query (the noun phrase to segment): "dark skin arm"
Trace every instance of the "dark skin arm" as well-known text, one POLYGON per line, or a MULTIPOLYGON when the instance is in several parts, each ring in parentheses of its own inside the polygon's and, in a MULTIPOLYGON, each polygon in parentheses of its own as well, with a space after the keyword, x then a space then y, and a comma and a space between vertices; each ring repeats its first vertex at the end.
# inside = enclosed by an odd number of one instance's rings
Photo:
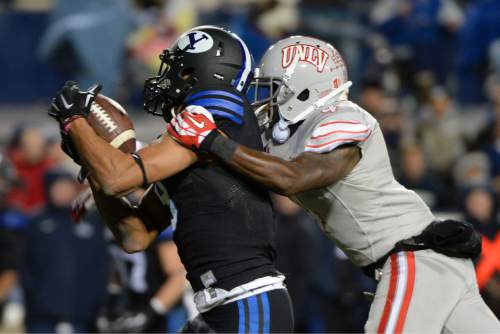
POLYGON ((290 161, 284 160, 266 153, 250 149, 244 146, 238 145, 236 150, 227 164, 234 169, 271 190, 279 194, 290 196, 310 190, 326 187, 339 181, 347 175, 356 165, 361 158, 361 153, 359 147, 352 145, 347 145, 339 147, 331 152, 324 154, 305 152, 290 161))
MULTIPOLYGON (((135 162, 130 154, 126 154, 113 147, 103 139, 97 135, 84 118, 79 118, 72 122, 70 130, 71 137, 85 166, 90 170, 92 176, 91 180, 95 189, 100 190, 106 195, 120 197, 140 187, 143 182, 143 176, 139 167, 135 162)), ((149 183, 154 183, 172 176, 186 168, 198 160, 196 154, 177 143, 168 136, 163 136, 161 139, 143 149, 138 152, 142 159, 149 183)))

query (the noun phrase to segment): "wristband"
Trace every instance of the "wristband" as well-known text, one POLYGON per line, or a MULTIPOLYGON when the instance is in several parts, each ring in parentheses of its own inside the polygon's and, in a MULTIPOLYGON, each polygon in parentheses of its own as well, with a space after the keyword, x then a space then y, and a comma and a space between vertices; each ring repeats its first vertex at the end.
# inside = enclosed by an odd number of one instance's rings
POLYGON ((71 126, 71 124, 74 120, 84 117, 81 115, 74 115, 64 120, 63 127, 63 131, 67 134, 68 134, 71 126))
POLYGON ((210 152, 211 147, 215 139, 220 135, 219 131, 215 130, 212 130, 203 140, 200 146, 200 149, 201 151, 210 152))
POLYGON ((137 153, 132 153, 134 154, 131 154, 135 162, 139 167, 142 173, 143 178, 143 182, 142 187, 145 188, 148 186, 148 181, 144 165, 142 159, 137 153))
POLYGON ((162 315, 166 313, 167 312, 167 308, 164 305, 158 298, 155 297, 150 300, 150 305, 153 310, 158 314, 162 315))
POLYGON ((222 135, 217 131, 212 131, 205 139, 202 143, 202 149, 213 154, 225 162, 230 162, 231 159, 237 147, 237 143, 233 140, 222 135), (208 143, 205 142, 208 140, 208 143))

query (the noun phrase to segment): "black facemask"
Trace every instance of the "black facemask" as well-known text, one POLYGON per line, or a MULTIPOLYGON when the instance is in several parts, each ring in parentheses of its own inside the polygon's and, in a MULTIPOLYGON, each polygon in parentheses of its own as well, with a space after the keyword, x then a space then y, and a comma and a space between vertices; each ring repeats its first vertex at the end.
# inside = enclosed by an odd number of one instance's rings
POLYGON ((184 54, 184 50, 176 50, 174 53, 167 49, 160 55, 161 63, 160 68, 157 75, 146 80, 144 86, 144 107, 145 111, 154 115, 163 117, 168 123, 172 117, 171 110, 181 105, 197 81, 192 69, 183 67, 182 61, 184 54))

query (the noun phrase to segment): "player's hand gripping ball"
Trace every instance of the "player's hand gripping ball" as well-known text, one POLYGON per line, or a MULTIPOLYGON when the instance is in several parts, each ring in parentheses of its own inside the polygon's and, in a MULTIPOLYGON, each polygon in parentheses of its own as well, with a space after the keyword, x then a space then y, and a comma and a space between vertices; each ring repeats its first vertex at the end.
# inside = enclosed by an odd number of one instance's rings
POLYGON ((177 141, 189 148, 199 150, 204 140, 212 131, 218 129, 211 113, 201 106, 188 106, 184 111, 173 117, 167 129, 169 134, 177 141))
POLYGON ((73 120, 79 117, 85 117, 89 114, 91 105, 99 91, 101 90, 102 86, 98 84, 93 85, 86 91, 81 91, 77 84, 72 81, 67 81, 61 90, 57 92, 55 97, 52 99, 52 103, 49 109, 49 115, 57 120, 61 124, 64 126, 73 120))
POLYGON ((95 84, 86 91, 81 91, 77 84, 72 81, 67 81, 60 91, 58 91, 52 101, 48 114, 58 122, 62 139, 61 146, 62 150, 78 164, 81 164, 80 159, 70 138, 68 133, 69 125, 72 121, 78 118, 85 117, 89 114, 91 105, 102 86, 95 84))
MULTIPOLYGON (((58 121, 60 129, 62 140, 61 146, 64 152, 72 158, 76 163, 81 165, 81 160, 69 134, 69 129, 72 122, 78 118, 85 118, 96 134, 115 147, 126 153, 130 153, 135 152, 136 146, 136 140, 134 128, 132 123, 123 107, 116 101, 99 93, 102 87, 101 85, 95 84, 86 91, 81 91, 76 82, 68 81, 60 91, 55 96, 49 109, 49 115, 58 121)), ((82 182, 88 174, 85 170, 81 170, 78 181, 82 182)))

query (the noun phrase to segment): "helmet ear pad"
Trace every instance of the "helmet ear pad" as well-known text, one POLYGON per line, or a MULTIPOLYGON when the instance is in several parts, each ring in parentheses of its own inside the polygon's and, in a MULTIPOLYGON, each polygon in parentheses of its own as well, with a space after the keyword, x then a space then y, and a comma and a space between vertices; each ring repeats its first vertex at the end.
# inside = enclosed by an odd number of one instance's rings
POLYGON ((282 144, 286 142, 290 136, 291 132, 289 127, 287 123, 280 118, 280 120, 274 124, 273 128, 272 129, 272 137, 275 142, 279 144, 282 144))

